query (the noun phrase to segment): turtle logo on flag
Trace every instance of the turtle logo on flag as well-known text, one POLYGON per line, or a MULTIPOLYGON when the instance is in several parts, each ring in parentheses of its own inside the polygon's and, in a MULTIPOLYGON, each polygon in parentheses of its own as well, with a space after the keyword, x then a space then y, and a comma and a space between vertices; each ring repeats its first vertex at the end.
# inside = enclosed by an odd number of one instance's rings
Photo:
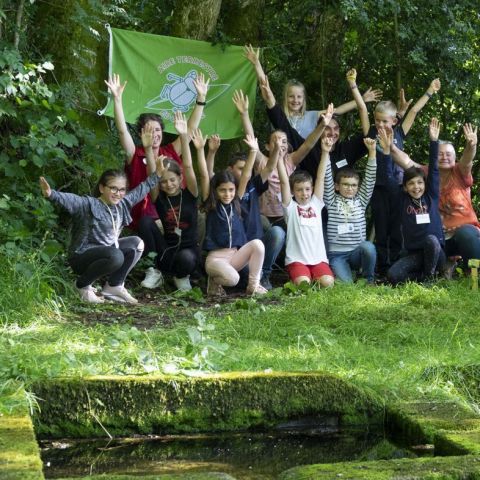
MULTIPOLYGON (((194 85, 194 81, 198 75, 197 71, 193 69, 183 76, 170 72, 166 74, 166 80, 172 83, 165 83, 162 88, 160 94, 146 103, 146 108, 162 111, 164 113, 171 112, 173 119, 173 112, 178 111, 187 112, 195 101, 197 96, 197 93, 194 85)), ((229 88, 230 84, 210 84, 208 89, 207 100, 210 102, 219 96, 229 88)), ((171 115, 165 115, 168 117, 171 115)))

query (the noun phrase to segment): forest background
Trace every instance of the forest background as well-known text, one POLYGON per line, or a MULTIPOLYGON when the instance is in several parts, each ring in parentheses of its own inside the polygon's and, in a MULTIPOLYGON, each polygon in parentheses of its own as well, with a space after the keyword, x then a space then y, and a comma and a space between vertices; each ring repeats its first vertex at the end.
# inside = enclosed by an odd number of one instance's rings
MULTIPOLYGON (((107 92, 104 82, 108 69, 108 36, 104 25, 142 32, 202 40, 218 44, 252 45, 262 47, 262 62, 279 101, 285 80, 296 77, 306 85, 310 109, 323 108, 329 101, 337 105, 350 99, 344 73, 351 67, 357 68, 361 91, 370 86, 383 89, 383 99, 397 99, 401 87, 405 88, 407 99, 417 99, 426 89, 433 78, 441 78, 442 88, 421 113, 408 139, 406 149, 416 161, 426 159, 426 127, 432 114, 439 117, 443 126, 442 138, 451 139, 461 153, 462 147, 461 127, 464 122, 480 123, 480 16, 476 0, 401 0, 310 0, 298 1, 254 0, 206 0, 199 2, 184 0, 143 1, 121 0, 2 0, 0 11, 0 254, 3 258, 1 269, 4 298, 2 315, 5 320, 18 302, 18 294, 7 286, 27 280, 56 266, 64 266, 63 247, 67 229, 51 205, 40 196, 37 182, 40 175, 46 175, 58 189, 82 193, 90 191, 101 171, 108 167, 122 166, 123 158, 112 119, 97 117, 96 111, 105 105, 107 92)), ((261 144, 265 142, 270 128, 265 116, 263 102, 259 99, 256 106, 254 125, 261 144)), ((59 287, 60 277, 44 275, 37 293, 43 298, 59 287)), ((353 132, 358 128, 356 114, 348 114, 342 120, 342 132, 353 132)), ((241 147, 238 140, 223 145, 220 158, 241 147)), ((474 203, 478 207, 478 189, 474 190, 474 203)), ((478 180, 479 168, 475 163, 474 175, 478 180)))

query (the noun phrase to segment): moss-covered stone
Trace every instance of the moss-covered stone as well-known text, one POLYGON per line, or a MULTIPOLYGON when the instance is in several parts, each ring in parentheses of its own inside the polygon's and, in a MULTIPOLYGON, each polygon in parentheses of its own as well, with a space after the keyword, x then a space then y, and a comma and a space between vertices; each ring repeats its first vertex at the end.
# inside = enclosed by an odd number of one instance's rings
POLYGON ((149 377, 98 377, 82 379, 63 379, 35 384, 31 387, 37 397, 43 399, 40 411, 35 414, 36 433, 53 437, 66 436, 78 437, 93 436, 105 436, 106 430, 113 435, 207 431, 222 431, 242 429, 257 426, 272 426, 283 420, 309 415, 337 415, 341 423, 367 424, 379 419, 384 411, 374 399, 358 388, 332 375, 317 373, 241 373, 212 375, 198 378, 165 376, 149 377))
POLYGON ((451 402, 440 402, 411 402, 387 408, 386 420, 388 430, 398 439, 411 443, 420 443, 425 442, 435 444, 435 455, 447 455, 480 454, 480 429, 480 417, 464 406, 451 402))
POLYGON ((446 457, 415 459, 416 460, 407 459, 367 462, 354 462, 318 465, 313 465, 297 467, 284 472, 279 476, 279 480, 335 480, 447 480, 472 480, 480 479, 480 457, 467 456, 463 457, 446 457))
POLYGON ((44 477, 42 471, 42 463, 40 458, 39 449, 35 439, 32 422, 27 412, 21 411, 13 414, 0 416, 0 480, 42 480, 44 477))

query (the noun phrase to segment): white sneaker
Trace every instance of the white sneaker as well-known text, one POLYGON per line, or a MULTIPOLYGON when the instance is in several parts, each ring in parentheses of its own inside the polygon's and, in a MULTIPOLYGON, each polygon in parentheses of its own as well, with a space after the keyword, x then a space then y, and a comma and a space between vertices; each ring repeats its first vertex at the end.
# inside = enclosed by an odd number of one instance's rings
POLYGON ((174 283, 178 290, 183 291, 188 291, 192 290, 192 286, 191 286, 189 278, 191 276, 187 275, 188 276, 180 278, 174 277, 173 278, 174 283))
POLYGON ((138 300, 133 297, 126 289, 123 285, 115 286, 110 286, 107 281, 102 290, 102 295, 107 299, 115 301, 124 303, 137 304, 138 300))
POLYGON ((163 286, 164 282, 163 276, 161 272, 157 269, 153 267, 149 267, 146 272, 145 278, 140 284, 145 288, 153 289, 163 286))
POLYGON ((96 290, 92 285, 88 285, 88 286, 81 288, 76 287, 82 300, 89 303, 104 303, 104 299, 96 295, 96 290))

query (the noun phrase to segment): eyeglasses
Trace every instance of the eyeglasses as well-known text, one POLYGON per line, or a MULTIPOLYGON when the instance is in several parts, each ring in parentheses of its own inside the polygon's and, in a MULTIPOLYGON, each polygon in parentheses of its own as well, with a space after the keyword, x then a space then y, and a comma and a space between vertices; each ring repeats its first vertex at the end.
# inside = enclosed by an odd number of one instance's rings
POLYGON ((106 186, 113 194, 117 194, 118 193, 123 195, 126 193, 127 189, 125 188, 119 188, 115 186, 111 186, 107 185, 106 186))
POLYGON ((342 183, 340 185, 346 188, 352 188, 350 189, 358 188, 358 184, 342 183))

